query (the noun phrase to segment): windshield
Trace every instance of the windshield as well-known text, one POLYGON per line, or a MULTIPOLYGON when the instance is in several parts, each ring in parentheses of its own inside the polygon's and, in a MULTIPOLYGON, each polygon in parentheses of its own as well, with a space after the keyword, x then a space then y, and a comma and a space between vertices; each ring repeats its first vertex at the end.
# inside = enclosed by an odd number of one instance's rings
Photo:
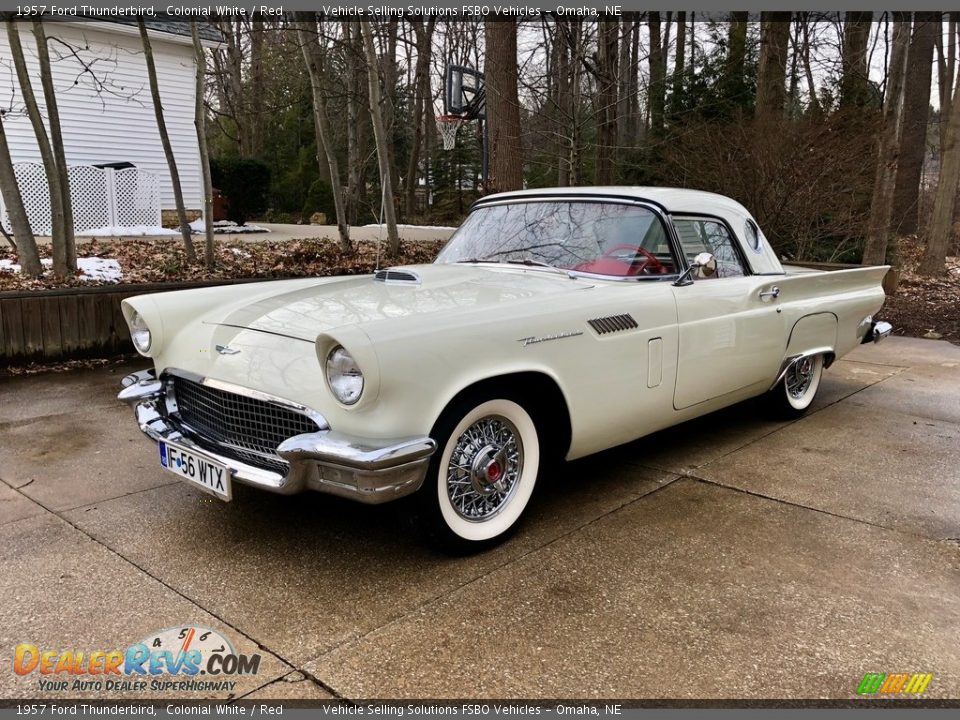
POLYGON ((437 258, 436 263, 479 262, 517 262, 534 265, 548 265, 560 269, 623 277, 674 274, 676 266, 663 225, 653 211, 640 206, 605 202, 577 201, 532 201, 480 207, 470 214, 437 258))

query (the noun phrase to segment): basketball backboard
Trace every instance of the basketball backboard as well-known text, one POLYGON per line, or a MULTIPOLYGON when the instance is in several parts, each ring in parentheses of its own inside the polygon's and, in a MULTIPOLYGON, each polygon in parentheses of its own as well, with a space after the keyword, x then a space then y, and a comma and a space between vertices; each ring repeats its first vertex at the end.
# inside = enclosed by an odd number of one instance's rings
POLYGON ((483 119, 485 107, 484 99, 485 97, 483 73, 468 67, 451 65, 447 67, 445 82, 444 107, 445 112, 452 115, 463 115, 468 119, 483 119))

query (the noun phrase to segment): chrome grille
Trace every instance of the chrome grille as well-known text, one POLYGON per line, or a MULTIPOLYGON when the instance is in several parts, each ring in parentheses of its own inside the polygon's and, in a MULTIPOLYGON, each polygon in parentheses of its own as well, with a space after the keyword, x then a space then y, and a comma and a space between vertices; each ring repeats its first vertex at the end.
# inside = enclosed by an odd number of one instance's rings
POLYGON ((312 419, 301 413, 274 403, 207 386, 178 376, 171 376, 176 404, 176 418, 180 420, 186 433, 201 447, 255 466, 282 473, 287 471, 288 463, 276 455, 276 448, 281 442, 296 435, 322 430, 312 419))
POLYGON ((623 314, 587 320, 591 327, 599 334, 604 334, 634 329, 638 327, 636 320, 629 314, 623 314))

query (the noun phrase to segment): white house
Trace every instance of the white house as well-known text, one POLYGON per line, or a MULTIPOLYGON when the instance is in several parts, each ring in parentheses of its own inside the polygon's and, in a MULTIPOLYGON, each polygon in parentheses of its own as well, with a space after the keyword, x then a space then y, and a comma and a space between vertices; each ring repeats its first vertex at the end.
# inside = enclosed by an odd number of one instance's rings
MULTIPOLYGON (((66 159, 70 174, 76 231, 113 224, 159 224, 160 212, 175 209, 172 184, 158 132, 140 37, 136 24, 127 22, 80 20, 69 22, 44 22, 49 46, 66 159), (131 163, 137 170, 97 170, 94 166, 131 163)), ((156 66, 165 121, 177 163, 186 208, 195 216, 203 207, 199 150, 194 122, 195 92, 195 60, 188 22, 147 21, 156 66)), ((44 212, 49 226, 49 204, 37 141, 23 105, 6 33, 0 31, 0 107, 5 113, 3 121, 22 193, 34 228, 41 235, 44 212)), ((19 33, 32 78, 34 94, 46 117, 33 34, 29 23, 21 23, 19 33)), ((205 25, 201 37, 206 48, 217 46, 217 32, 205 25)))

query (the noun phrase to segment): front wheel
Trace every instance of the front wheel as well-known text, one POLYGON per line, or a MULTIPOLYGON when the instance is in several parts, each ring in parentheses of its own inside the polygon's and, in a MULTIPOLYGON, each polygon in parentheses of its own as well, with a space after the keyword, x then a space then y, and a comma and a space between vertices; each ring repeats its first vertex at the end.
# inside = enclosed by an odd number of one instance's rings
POLYGON ((514 528, 528 505, 535 486, 540 466, 540 440, 535 421, 524 407, 512 399, 496 398, 485 400, 467 400, 450 409, 438 422, 433 434, 439 448, 431 462, 426 481, 420 491, 419 521, 431 542, 442 551, 454 554, 477 552, 504 540, 514 528))
POLYGON ((783 378, 767 395, 768 403, 775 416, 785 419, 801 417, 813 402, 820 385, 824 364, 823 355, 814 355, 798 359, 788 368, 783 378))

